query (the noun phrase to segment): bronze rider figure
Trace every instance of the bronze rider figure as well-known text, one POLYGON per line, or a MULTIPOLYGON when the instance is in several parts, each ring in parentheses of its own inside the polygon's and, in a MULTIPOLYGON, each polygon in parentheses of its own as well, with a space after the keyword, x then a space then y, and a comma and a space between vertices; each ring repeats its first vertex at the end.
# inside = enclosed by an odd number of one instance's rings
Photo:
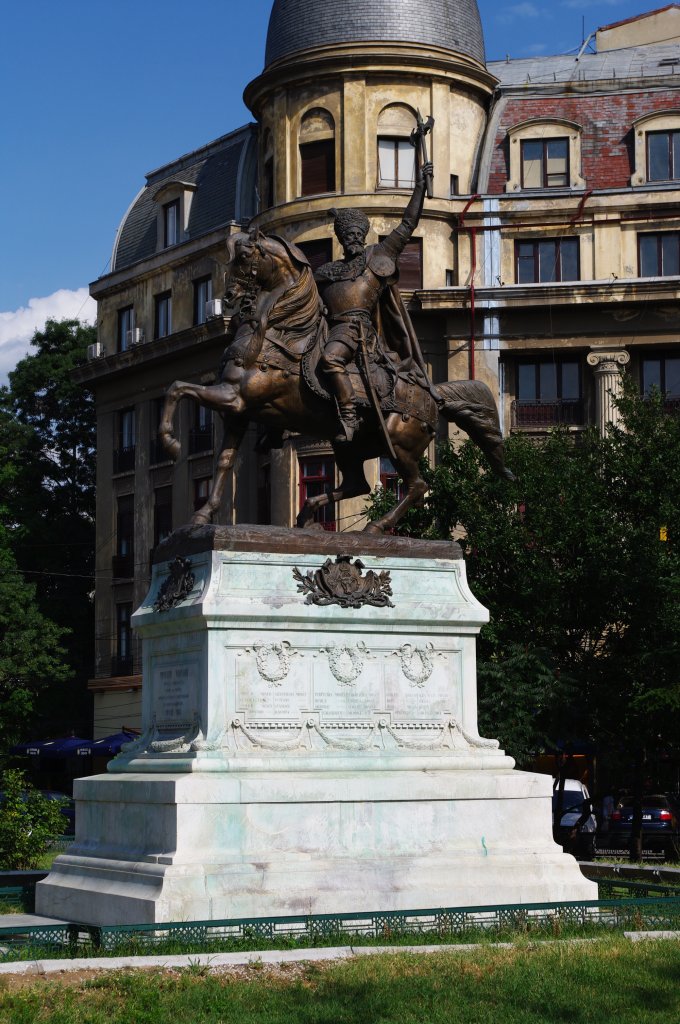
MULTIPOLYGON (((336 440, 350 442, 357 427, 357 420, 354 389, 346 367, 355 357, 363 333, 371 350, 377 339, 375 319, 381 295, 398 280, 398 259, 418 224, 422 213, 427 179, 432 173, 432 164, 428 162, 420 166, 416 158, 416 184, 400 224, 380 243, 366 248, 365 243, 370 224, 365 214, 357 209, 346 208, 329 211, 334 218, 335 233, 343 248, 344 259, 324 265, 314 275, 327 315, 329 333, 319 365, 336 400, 342 429, 336 440)), ((396 354, 415 356, 419 367, 425 369, 420 351, 396 354)), ((388 351, 395 351, 388 338, 382 337, 382 341, 388 351)), ((402 315, 409 318, 402 306, 402 315)), ((416 338, 411 327, 411 339, 416 338)))

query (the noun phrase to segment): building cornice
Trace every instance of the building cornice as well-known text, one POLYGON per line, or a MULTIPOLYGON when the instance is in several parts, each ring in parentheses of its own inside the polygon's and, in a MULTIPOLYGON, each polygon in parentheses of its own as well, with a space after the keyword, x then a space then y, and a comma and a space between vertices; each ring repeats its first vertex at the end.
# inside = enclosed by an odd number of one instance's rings
POLYGON ((243 100, 256 117, 260 117, 263 104, 272 92, 285 86, 298 85, 321 78, 392 73, 403 80, 405 73, 416 74, 466 85, 490 97, 499 81, 481 64, 460 54, 454 54, 443 48, 391 41, 324 46, 297 53, 292 58, 284 58, 272 64, 246 87, 243 100))
MULTIPOLYGON (((647 304, 658 302, 676 303, 680 298, 680 276, 668 278, 638 278, 632 279, 521 285, 512 284, 491 288, 475 288, 475 300, 477 309, 484 313, 485 308, 496 311, 505 308, 589 304, 609 305, 643 301, 647 304)), ((465 286, 417 291, 413 298, 422 310, 445 310, 470 308, 470 288, 465 286)))

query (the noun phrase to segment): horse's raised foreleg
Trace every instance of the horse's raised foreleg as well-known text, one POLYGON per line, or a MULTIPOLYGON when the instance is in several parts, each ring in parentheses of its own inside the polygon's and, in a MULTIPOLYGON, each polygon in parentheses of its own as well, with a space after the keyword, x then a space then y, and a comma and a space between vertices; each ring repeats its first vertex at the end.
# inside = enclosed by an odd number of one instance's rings
MULTIPOLYGON (((364 532, 373 533, 381 533, 396 526, 411 508, 421 503, 429 488, 420 473, 419 460, 425 448, 428 438, 424 438, 419 422, 411 418, 406 425, 400 422, 396 432, 390 432, 396 458, 395 467, 406 488, 406 492, 402 500, 392 509, 378 520, 370 523, 365 527, 364 532)), ((392 426, 393 416, 388 421, 388 429, 392 426)))
POLYGON ((247 427, 247 420, 234 420, 224 415, 224 434, 220 454, 218 458, 211 492, 205 504, 193 516, 191 521, 192 525, 205 525, 211 522, 214 515, 220 507, 228 474, 234 464, 247 427))
POLYGON ((337 463, 341 476, 339 487, 335 489, 330 489, 323 494, 306 500, 297 518, 296 525, 300 528, 308 528, 313 525, 315 512, 331 503, 364 495, 370 494, 370 486, 366 479, 363 466, 363 458, 358 446, 343 444, 334 447, 337 463))
POLYGON ((166 391, 165 401, 158 430, 158 437, 171 458, 177 459, 181 452, 181 446, 179 441, 174 435, 173 422, 176 409, 181 400, 185 398, 191 398, 201 405, 221 413, 225 412, 233 402, 234 392, 233 387, 223 384, 205 386, 176 380, 166 391))

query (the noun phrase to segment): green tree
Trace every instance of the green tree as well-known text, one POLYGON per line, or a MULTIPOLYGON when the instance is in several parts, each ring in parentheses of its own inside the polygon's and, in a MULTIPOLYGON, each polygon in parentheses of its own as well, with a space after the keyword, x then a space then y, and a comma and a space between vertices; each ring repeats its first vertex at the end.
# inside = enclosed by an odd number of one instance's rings
MULTIPOLYGON (((408 516, 403 531, 440 538, 460 533, 472 589, 491 612, 491 623, 483 629, 478 647, 481 725, 522 761, 531 749, 538 750, 548 741, 594 738, 610 760, 643 765, 651 750, 676 743, 680 708, 680 419, 666 414, 660 396, 642 401, 628 386, 621 407, 625 425, 601 438, 591 431, 577 442, 565 432, 555 432, 539 443, 516 434, 507 440, 507 460, 519 479, 513 486, 496 479, 487 469, 483 455, 468 442, 457 451, 444 445, 436 467, 427 471, 431 490, 424 507, 408 516)), ((378 493, 370 513, 375 516, 388 498, 378 493)))
MULTIPOLYGON (((94 505, 96 420, 93 395, 73 380, 73 370, 86 359, 86 347, 96 339, 96 330, 75 320, 49 321, 32 339, 33 352, 20 361, 9 376, 9 386, 0 390, 0 481, 3 496, 0 523, 5 532, 4 541, 15 561, 13 579, 18 568, 28 583, 39 612, 56 625, 75 684, 44 688, 40 707, 43 716, 53 730, 84 726, 90 714, 85 682, 92 670, 93 610, 89 594, 94 588, 94 505)), ((64 678, 62 673, 55 674, 55 683, 64 678)))
POLYGON ((0 870, 20 870, 35 869, 52 841, 63 834, 66 821, 60 810, 62 802, 54 800, 49 800, 27 782, 22 771, 8 770, 1 775, 2 797, 0 804, 0 870))

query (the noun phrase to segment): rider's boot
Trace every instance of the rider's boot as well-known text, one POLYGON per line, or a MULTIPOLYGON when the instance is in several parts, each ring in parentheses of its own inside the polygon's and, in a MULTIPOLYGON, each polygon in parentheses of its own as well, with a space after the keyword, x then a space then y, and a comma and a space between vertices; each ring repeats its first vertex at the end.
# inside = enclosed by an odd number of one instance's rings
POLYGON ((352 440, 358 425, 355 403, 355 395, 352 383, 346 371, 332 373, 332 378, 340 422, 343 429, 335 438, 335 442, 348 443, 352 440))

